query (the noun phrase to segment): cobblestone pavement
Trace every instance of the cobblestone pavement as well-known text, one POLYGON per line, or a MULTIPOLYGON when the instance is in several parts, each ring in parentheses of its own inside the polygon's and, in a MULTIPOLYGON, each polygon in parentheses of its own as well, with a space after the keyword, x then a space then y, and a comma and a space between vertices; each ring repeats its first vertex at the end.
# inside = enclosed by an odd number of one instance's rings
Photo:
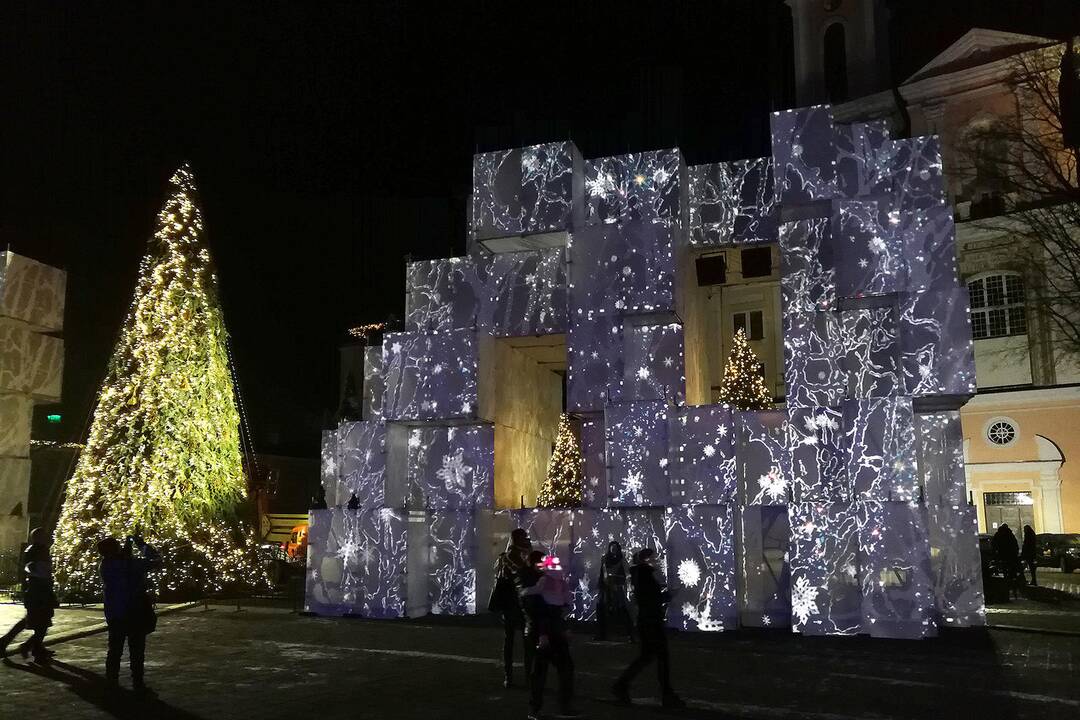
MULTIPOLYGON (((95 635, 57 645, 59 665, 46 671, 9 659, 1 669, 3 718, 132 718, 192 720, 218 718, 525 718, 526 698, 521 688, 502 689, 497 657, 502 632, 489 619, 377 622, 300 617, 279 609, 193 609, 164 616, 149 641, 147 677, 158 696, 138 699, 126 691, 106 696, 101 686, 105 636, 95 635)), ((1080 717, 1080 639, 1072 636, 992 630, 954 632, 938 639, 914 642, 848 638, 805 638, 782 632, 743 632, 714 635, 685 634, 671 637, 676 687, 689 702, 689 710, 669 714, 656 706, 654 676, 647 670, 634 686, 635 706, 624 709, 608 702, 608 687, 634 653, 626 643, 594 643, 581 636, 572 641, 581 711, 591 718, 739 718, 851 720, 858 718, 1071 718, 1080 717)))

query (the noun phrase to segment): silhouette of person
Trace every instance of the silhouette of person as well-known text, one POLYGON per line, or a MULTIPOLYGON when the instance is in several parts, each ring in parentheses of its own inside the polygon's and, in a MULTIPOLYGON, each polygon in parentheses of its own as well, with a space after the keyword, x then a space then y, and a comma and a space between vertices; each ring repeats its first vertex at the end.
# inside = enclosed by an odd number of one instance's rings
MULTIPOLYGON (((536 565, 541 574, 534 585, 523 590, 523 597, 528 598, 527 612, 531 612, 536 647, 530 681, 529 720, 539 720, 542 707, 548 666, 554 665, 558 673, 560 705, 560 717, 579 717, 573 708, 573 690, 574 668, 569 646, 569 633, 565 620, 565 613, 572 602, 572 595, 557 557, 547 555, 536 565)), ((533 553, 529 559, 536 559, 533 553)))
POLYGON ((35 664, 48 664, 54 653, 44 647, 43 641, 54 616, 55 609, 58 605, 53 587, 52 566, 50 554, 51 536, 41 527, 31 530, 30 543, 24 551, 21 561, 23 566, 23 602, 26 612, 25 617, 16 623, 0 640, 0 656, 4 653, 12 640, 25 629, 33 631, 31 636, 18 647, 23 659, 33 655, 35 664))
POLYGON ((102 557, 100 571, 104 586, 104 608, 108 631, 108 652, 106 662, 106 681, 111 686, 118 686, 120 664, 125 643, 128 647, 133 687, 136 691, 146 691, 144 672, 146 635, 156 628, 156 617, 147 587, 147 574, 161 563, 158 551, 138 537, 128 537, 122 547, 116 539, 110 537, 98 542, 98 550, 102 557), (133 546, 139 549, 139 557, 133 553, 133 546))
POLYGON ((597 583, 598 594, 597 611, 597 640, 605 640, 607 635, 609 616, 616 616, 625 624, 628 635, 633 639, 633 629, 627 601, 627 581, 628 569, 621 546, 617 541, 611 541, 601 562, 599 577, 597 583))
POLYGON ((1025 525, 1023 529, 1023 538, 1022 547, 1020 553, 1020 559, 1027 567, 1031 575, 1030 585, 1037 586, 1036 573, 1036 558, 1038 550, 1038 543, 1036 535, 1033 529, 1030 525, 1025 525))
POLYGON ((530 672, 532 659, 532 649, 525 639, 525 620, 517 590, 517 576, 527 563, 527 556, 531 549, 531 542, 526 531, 520 527, 512 531, 505 550, 497 557, 494 569, 495 583, 489 603, 489 611, 501 613, 504 628, 503 649, 504 688, 512 686, 513 666, 513 650, 516 636, 521 635, 524 651, 524 666, 527 681, 530 672))
POLYGON ((662 576, 655 566, 656 552, 649 547, 639 551, 630 570, 630 576, 635 600, 638 606, 638 633, 640 644, 640 654, 626 669, 612 687, 612 691, 618 701, 624 704, 630 704, 629 686, 636 675, 650 662, 656 660, 662 705, 666 708, 683 708, 685 704, 671 687, 669 654, 665 629, 666 606, 671 600, 671 593, 666 587, 662 576))
POLYGON ((1015 535, 1007 524, 1003 523, 995 533, 991 541, 991 546, 1001 572, 1010 590, 1010 595, 1017 591, 1017 578, 1019 567, 1019 546, 1015 535))

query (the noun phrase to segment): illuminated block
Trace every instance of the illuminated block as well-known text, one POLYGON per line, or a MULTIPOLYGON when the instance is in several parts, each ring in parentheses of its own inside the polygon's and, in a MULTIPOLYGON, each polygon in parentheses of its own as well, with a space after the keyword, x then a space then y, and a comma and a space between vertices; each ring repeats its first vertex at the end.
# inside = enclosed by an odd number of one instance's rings
POLYGON ((825 407, 810 408, 788 408, 788 438, 792 459, 791 496, 793 504, 805 504, 817 502, 832 502, 850 499, 851 493, 847 473, 848 455, 843 427, 843 415, 838 409, 825 407))
POLYGON ((402 513, 387 509, 351 510, 337 509, 313 510, 309 513, 308 550, 305 610, 320 615, 361 615, 366 617, 389 618, 402 617, 405 611, 406 518, 402 513))
POLYGON ((569 567, 572 543, 571 530, 573 510, 536 508, 532 509, 510 511, 514 527, 525 529, 528 533, 534 550, 538 550, 548 555, 559 557, 565 570, 569 567))
POLYGON ((802 313, 836 309, 836 282, 833 243, 833 229, 829 217, 785 223, 780 226, 779 235, 781 262, 781 293, 784 313, 802 313))
POLYGON ((737 625, 736 582, 733 513, 730 505, 671 506, 664 514, 668 585, 675 597, 668 609, 668 625, 682 630, 718 631, 734 629, 737 625))
POLYGON ((572 545, 570 555, 570 576, 573 580, 574 596, 573 619, 581 621, 592 621, 596 619, 598 584, 602 559, 610 542, 619 542, 628 566, 631 561, 629 548, 625 546, 625 521, 620 511, 614 510, 582 509, 573 511, 571 519, 571 531, 572 545))
POLYGON ((18 553, 26 541, 29 528, 29 515, 27 511, 31 478, 31 460, 25 457, 0 457, 0 508, 4 508, 6 512, 0 513, 0 551, 18 553), (21 512, 15 512, 21 506, 21 512))
POLYGON ((481 241, 511 236, 566 232, 581 224, 583 213, 583 161, 575 145, 570 141, 478 154, 473 157, 473 183, 471 225, 475 238, 481 241))
POLYGON ((646 547, 653 549, 656 553, 655 565, 665 576, 667 567, 666 531, 664 521, 664 510, 660 508, 626 508, 621 511, 625 525, 625 540, 623 544, 624 552, 629 547, 629 556, 646 547))
POLYGON ((23 324, 0 321, 0 393, 16 393, 32 395, 36 401, 57 402, 60 398, 64 353, 64 343, 61 339, 31 331, 23 324))
POLYGON ((905 289, 908 264, 902 234, 890 222, 887 202, 842 200, 835 203, 833 219, 833 254, 836 270, 837 295, 842 298, 856 298, 893 293, 905 289))
POLYGON ((31 330, 42 332, 57 332, 62 330, 66 295, 66 272, 16 254, 10 251, 0 251, 0 317, 7 317, 27 324, 31 330))
POLYGON ((682 504, 698 504, 717 505, 735 501, 738 487, 735 446, 735 428, 730 407, 723 405, 685 407, 675 411, 670 424, 669 457, 673 467, 671 486, 673 501, 682 504))
POLYGON ((925 136, 888 141, 883 146, 882 151, 884 158, 882 162, 887 164, 892 182, 892 193, 902 213, 919 210, 926 211, 933 207, 945 205, 947 200, 940 141, 939 136, 925 136))
POLYGON ((612 403, 605 408, 605 425, 607 432, 607 455, 609 467, 609 506, 667 506, 671 497, 668 464, 668 426, 669 408, 665 402, 612 403))
POLYGON ((854 398, 881 398, 903 393, 904 387, 900 364, 900 351, 898 321, 898 312, 894 306, 855 310, 846 310, 840 313, 844 351, 844 365, 848 381, 848 396, 854 398))
POLYGON ((408 477, 412 492, 421 497, 426 508, 457 510, 494 507, 494 427, 490 425, 460 425, 445 427, 424 426, 409 428, 408 445, 408 477))
POLYGON ((816 201, 832 199, 838 194, 836 166, 837 153, 834 141, 834 130, 831 108, 822 105, 773 113, 771 119, 772 154, 775 162, 775 194, 778 202, 788 205, 802 205, 816 201))
POLYGON ((624 351, 623 379, 619 397, 624 401, 665 400, 678 404, 683 402, 685 396, 684 343, 683 325, 676 323, 660 325, 639 325, 623 324, 624 351))
POLYGON ((754 627, 789 627, 791 623, 791 575, 789 561, 790 530, 787 506, 744 506, 738 514, 740 591, 738 596, 741 625, 754 627))
POLYGON ((676 148, 593 159, 585 162, 586 223, 590 225, 666 221, 680 222, 682 218, 682 204, 687 195, 686 171, 680 151, 676 148))
POLYGON ((362 419, 367 420, 380 420, 383 414, 382 405, 385 392, 385 380, 382 351, 382 345, 366 346, 364 353, 364 369, 363 392, 362 419))
POLYGON ((603 315, 589 311, 572 317, 567 338, 567 409, 572 412, 601 412, 611 397, 618 395, 623 373, 623 351, 622 322, 610 315, 603 315))
POLYGON ((425 332, 444 331, 476 327, 481 298, 477 294, 476 269, 472 259, 467 257, 455 257, 407 263, 406 269, 406 306, 405 325, 408 330, 425 332))
POLYGON ((34 403, 32 398, 27 395, 10 393, 12 394, 0 394, 0 457, 29 457, 31 429, 34 403))
POLYGON ((946 627, 968 627, 985 625, 985 601, 983 589, 982 564, 978 544, 978 525, 975 507, 963 502, 952 505, 931 505, 928 509, 932 575, 937 622, 946 627))
POLYGON ((938 506, 966 505, 968 499, 963 451, 964 438, 959 410, 929 414, 918 414, 916 420, 919 454, 919 470, 927 505, 932 508, 938 506))
POLYGON ((916 500, 920 495, 915 440, 915 420, 911 398, 896 397, 868 400, 848 400, 843 407, 848 457, 847 474, 854 494, 861 499, 885 501, 916 500))
POLYGON ((745 505, 786 505, 789 499, 791 480, 791 451, 788 445, 787 415, 785 411, 745 411, 734 413, 738 430, 737 451, 737 463, 740 500, 745 505))
POLYGON ((863 619, 857 555, 859 536, 858 514, 851 503, 842 500, 798 503, 789 507, 791 536, 790 551, 791 581, 791 615, 793 631, 806 635, 849 635, 859 633, 863 619))
POLYGON ((690 195, 689 243, 696 246, 719 247, 765 244, 776 241, 778 229, 778 210, 775 196, 772 157, 694 166, 688 168, 690 195))
POLYGON ((787 388, 787 403, 789 407, 838 406, 847 393, 848 375, 844 362, 845 346, 839 313, 833 312, 797 313, 785 312, 782 319, 784 338, 785 381, 787 388))
POLYGON ((584 482, 583 505, 593 508, 606 507, 608 499, 608 492, 605 429, 603 415, 583 419, 581 430, 581 447, 584 463, 584 482))
POLYGON ((862 587, 863 632, 875 637, 915 639, 937 635, 935 592, 933 586, 926 508, 914 503, 868 501, 859 503, 859 528, 860 580, 862 587))
POLYGON ((889 161, 889 154, 883 151, 891 136, 887 120, 878 120, 869 122, 846 125, 836 125, 833 139, 837 150, 836 173, 840 194, 849 198, 872 196, 890 193, 892 185, 892 169, 889 161))
POLYGON ((675 248, 678 226, 672 222, 634 222, 620 225, 604 224, 588 227, 574 234, 568 247, 569 269, 569 301, 572 323, 578 313, 593 310, 623 315, 671 312, 675 310, 675 248))
POLYGON ((565 333, 567 328, 567 286, 565 252, 564 247, 532 251, 498 253, 477 262, 478 282, 477 292, 480 297, 479 328, 496 337, 519 337, 565 333))
POLYGON ((373 421, 343 422, 338 429, 337 449, 339 460, 336 491, 332 494, 337 498, 336 504, 347 505, 354 495, 364 509, 382 506, 385 501, 384 479, 386 468, 385 446, 386 428, 382 423, 373 421))
POLYGON ((929 209, 897 214, 904 244, 904 252, 909 264, 907 287, 911 292, 946 291, 959 287, 959 273, 956 255, 956 232, 952 209, 947 205, 932 205, 929 209))
POLYGON ((383 355, 386 383, 383 406, 385 419, 392 421, 438 419, 473 418, 477 405, 477 376, 478 354, 475 330, 455 330, 450 332, 427 333, 410 332, 385 334, 383 341, 383 355))
POLYGON ((473 513, 465 511, 439 510, 430 513, 428 525, 430 544, 428 570, 428 600, 431 614, 471 615, 476 613, 477 584, 477 568, 476 564, 477 546, 476 531, 473 513))
POLYGON ((968 397, 976 392, 974 354, 969 313, 969 299, 966 287, 952 290, 932 291, 917 294, 907 293, 900 296, 900 334, 901 359, 905 385, 904 394, 917 397, 941 395, 968 397))

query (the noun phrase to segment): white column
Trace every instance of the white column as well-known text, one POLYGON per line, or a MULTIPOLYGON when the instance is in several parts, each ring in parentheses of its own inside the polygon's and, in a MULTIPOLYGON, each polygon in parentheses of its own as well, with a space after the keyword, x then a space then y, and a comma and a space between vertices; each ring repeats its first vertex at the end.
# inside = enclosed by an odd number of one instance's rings
POLYGON ((1063 533, 1063 524, 1060 487, 1061 481, 1058 468, 1044 470, 1040 473, 1039 484, 1041 499, 1043 526, 1038 532, 1042 533, 1063 533))

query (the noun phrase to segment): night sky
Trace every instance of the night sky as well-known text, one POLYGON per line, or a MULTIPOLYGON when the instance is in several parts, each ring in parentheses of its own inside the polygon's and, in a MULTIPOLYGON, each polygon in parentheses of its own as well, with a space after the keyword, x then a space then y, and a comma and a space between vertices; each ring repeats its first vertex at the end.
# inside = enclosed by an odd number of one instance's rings
MULTIPOLYGON (((473 152, 572 138, 587 158, 678 145, 690 164, 765 155, 768 111, 791 105, 789 42, 772 0, 632 3, 520 3, 491 2, 219 3, 21 3, 33 9, 0 10, 0 74, 5 97, 0 130, 0 245, 68 270, 67 360, 60 439, 79 439, 133 290, 137 269, 170 173, 186 159, 196 172, 243 394, 258 450, 316 456, 319 431, 337 409, 337 349, 348 326, 403 314, 404 255, 422 258, 461 254, 473 152)), ((1003 2, 996 16, 983 1, 909 2, 896 22, 904 29, 934 20, 898 44, 897 74, 910 73, 974 24, 1035 30, 1031 2, 1003 2)))

